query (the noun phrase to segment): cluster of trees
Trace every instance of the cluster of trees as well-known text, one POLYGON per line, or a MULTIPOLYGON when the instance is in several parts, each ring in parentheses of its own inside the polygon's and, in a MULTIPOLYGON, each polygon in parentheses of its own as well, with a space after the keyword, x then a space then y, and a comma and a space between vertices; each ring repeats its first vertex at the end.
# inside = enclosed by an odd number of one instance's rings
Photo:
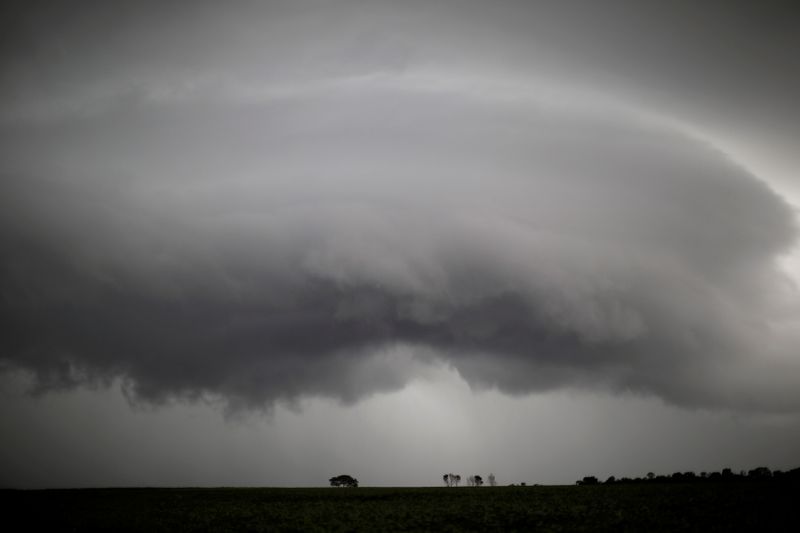
MULTIPOLYGON (((728 467, 719 472, 702 472, 698 474, 692 471, 684 472, 676 472, 670 475, 657 475, 652 472, 647 473, 644 477, 631 478, 625 477, 618 479, 614 476, 610 476, 603 484, 626 483, 682 483, 705 482, 780 481, 789 481, 800 482, 800 467, 786 472, 779 470, 772 471, 767 467, 759 467, 746 471, 735 473, 728 467)), ((596 476, 587 476, 575 483, 579 485, 598 485, 602 483, 596 476)))
POLYGON ((461 480, 461 476, 452 473, 448 473, 443 475, 443 481, 447 487, 451 487, 458 486, 461 480))
POLYGON ((353 488, 358 487, 358 480, 348 475, 341 475, 330 478, 329 482, 332 487, 349 487, 353 488))
MULTIPOLYGON (((443 475, 443 480, 446 487, 458 487, 461 481, 461 476, 456 474, 449 473, 443 475)), ((481 475, 472 475, 467 478, 468 487, 479 487, 484 485, 484 481, 481 475)), ((496 486, 496 479, 493 473, 489 473, 487 480, 489 485, 493 487, 496 486)))

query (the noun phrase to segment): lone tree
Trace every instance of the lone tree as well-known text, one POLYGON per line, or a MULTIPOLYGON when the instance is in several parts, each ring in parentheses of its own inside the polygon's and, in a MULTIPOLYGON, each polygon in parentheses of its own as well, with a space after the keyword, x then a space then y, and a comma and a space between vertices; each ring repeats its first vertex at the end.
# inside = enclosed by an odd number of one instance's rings
POLYGON ((341 475, 330 478, 330 485, 333 487, 351 487, 353 488, 358 487, 358 480, 348 475, 341 475))
POLYGON ((491 487, 495 487, 497 484, 495 476, 492 472, 488 476, 488 482, 491 487))
POLYGON ((479 487, 483 485, 483 480, 481 476, 479 475, 475 475, 474 478, 474 486, 479 487))

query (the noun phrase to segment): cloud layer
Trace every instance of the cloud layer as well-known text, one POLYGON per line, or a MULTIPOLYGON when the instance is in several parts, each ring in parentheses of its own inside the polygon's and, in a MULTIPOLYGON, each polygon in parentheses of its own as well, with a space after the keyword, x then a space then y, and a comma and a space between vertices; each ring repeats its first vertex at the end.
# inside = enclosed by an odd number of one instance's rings
POLYGON ((351 402, 375 392, 399 389, 437 363, 451 365, 474 387, 493 387, 512 394, 572 387, 643 393, 680 405, 797 412, 800 406, 798 289, 777 265, 796 244, 795 213, 786 201, 722 150, 699 139, 702 132, 729 129, 736 143, 776 154, 775 165, 792 168, 799 123, 794 95, 800 76, 788 3, 726 2, 723 10, 681 1, 655 6, 640 2, 530 2, 461 3, 309 2, 244 2, 223 11, 213 3, 120 6, 24 2, 3 7, 0 106, 0 364, 32 372, 41 391, 122 377, 131 398, 157 402, 173 397, 221 397, 233 406, 266 406, 307 396, 327 396, 351 402))
POLYGON ((8 365, 33 371, 42 389, 122 375, 136 398, 158 401, 175 396, 221 396, 235 405, 267 406, 276 401, 318 394, 353 401, 369 393, 400 388, 435 360, 454 366, 472 385, 519 393, 575 386, 654 394, 677 404, 794 411, 800 406, 800 374, 784 337, 773 332, 778 300, 794 289, 776 267, 776 259, 794 244, 793 212, 777 194, 715 149, 630 113, 528 99, 523 101, 409 84, 407 74, 306 83, 292 91, 216 92, 146 103, 119 98, 101 112, 48 125, 8 126, 16 149, 2 180, 2 287, 0 352, 8 365))

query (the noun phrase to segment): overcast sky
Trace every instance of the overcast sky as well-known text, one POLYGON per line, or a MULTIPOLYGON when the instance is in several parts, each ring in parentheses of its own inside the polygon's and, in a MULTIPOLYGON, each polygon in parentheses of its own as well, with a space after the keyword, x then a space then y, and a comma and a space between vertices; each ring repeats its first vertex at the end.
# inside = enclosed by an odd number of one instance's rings
POLYGON ((288 1, 280 2, 135 2, 11 2, 0 8, 0 431, 0 485, 20 487, 136 485, 319 485, 334 474, 349 473, 368 485, 433 485, 445 472, 495 474, 500 482, 569 483, 585 475, 800 466, 800 105, 800 10, 788 1, 288 1))

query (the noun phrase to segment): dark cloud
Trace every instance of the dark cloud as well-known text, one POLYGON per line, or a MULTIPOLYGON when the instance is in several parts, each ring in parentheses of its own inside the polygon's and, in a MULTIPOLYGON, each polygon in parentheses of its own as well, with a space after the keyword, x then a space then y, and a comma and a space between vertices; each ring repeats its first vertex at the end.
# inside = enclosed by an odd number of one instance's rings
POLYGON ((401 79, 393 89, 369 83, 257 104, 120 109, 77 125, 69 138, 49 139, 46 131, 30 130, 23 141, 49 151, 54 161, 96 150, 91 162, 60 176, 5 175, 3 181, 2 352, 7 363, 33 371, 43 388, 123 375, 135 396, 156 401, 173 396, 221 395, 237 404, 259 405, 306 395, 326 395, 350 401, 370 392, 400 388, 430 357, 446 360, 474 384, 520 393, 571 385, 642 391, 679 403, 785 409, 797 407, 794 395, 782 401, 728 398, 724 390, 736 380, 718 371, 747 372, 781 278, 773 260, 794 242, 792 210, 766 186, 707 146, 627 116, 516 103, 500 104, 480 98, 403 88, 401 79), (93 174, 105 166, 120 176, 93 174))
POLYGON ((372 392, 398 389, 434 359, 447 361, 472 384, 518 393, 572 386, 643 392, 678 404, 796 411, 800 373, 791 358, 791 336, 775 333, 782 299, 797 293, 775 262, 795 244, 794 213, 784 199, 722 152, 654 118, 667 110, 770 131, 790 145, 797 125, 793 96, 798 78, 791 19, 780 3, 727 3, 717 10, 690 3, 589 3, 559 2, 454 5, 444 2, 404 10, 387 3, 248 3, 222 14, 214 5, 76 9, 69 4, 6 9, 0 113, 2 288, 0 359, 34 373, 42 390, 123 376, 132 397, 150 400, 218 395, 237 405, 259 406, 316 394, 354 401, 372 392))

